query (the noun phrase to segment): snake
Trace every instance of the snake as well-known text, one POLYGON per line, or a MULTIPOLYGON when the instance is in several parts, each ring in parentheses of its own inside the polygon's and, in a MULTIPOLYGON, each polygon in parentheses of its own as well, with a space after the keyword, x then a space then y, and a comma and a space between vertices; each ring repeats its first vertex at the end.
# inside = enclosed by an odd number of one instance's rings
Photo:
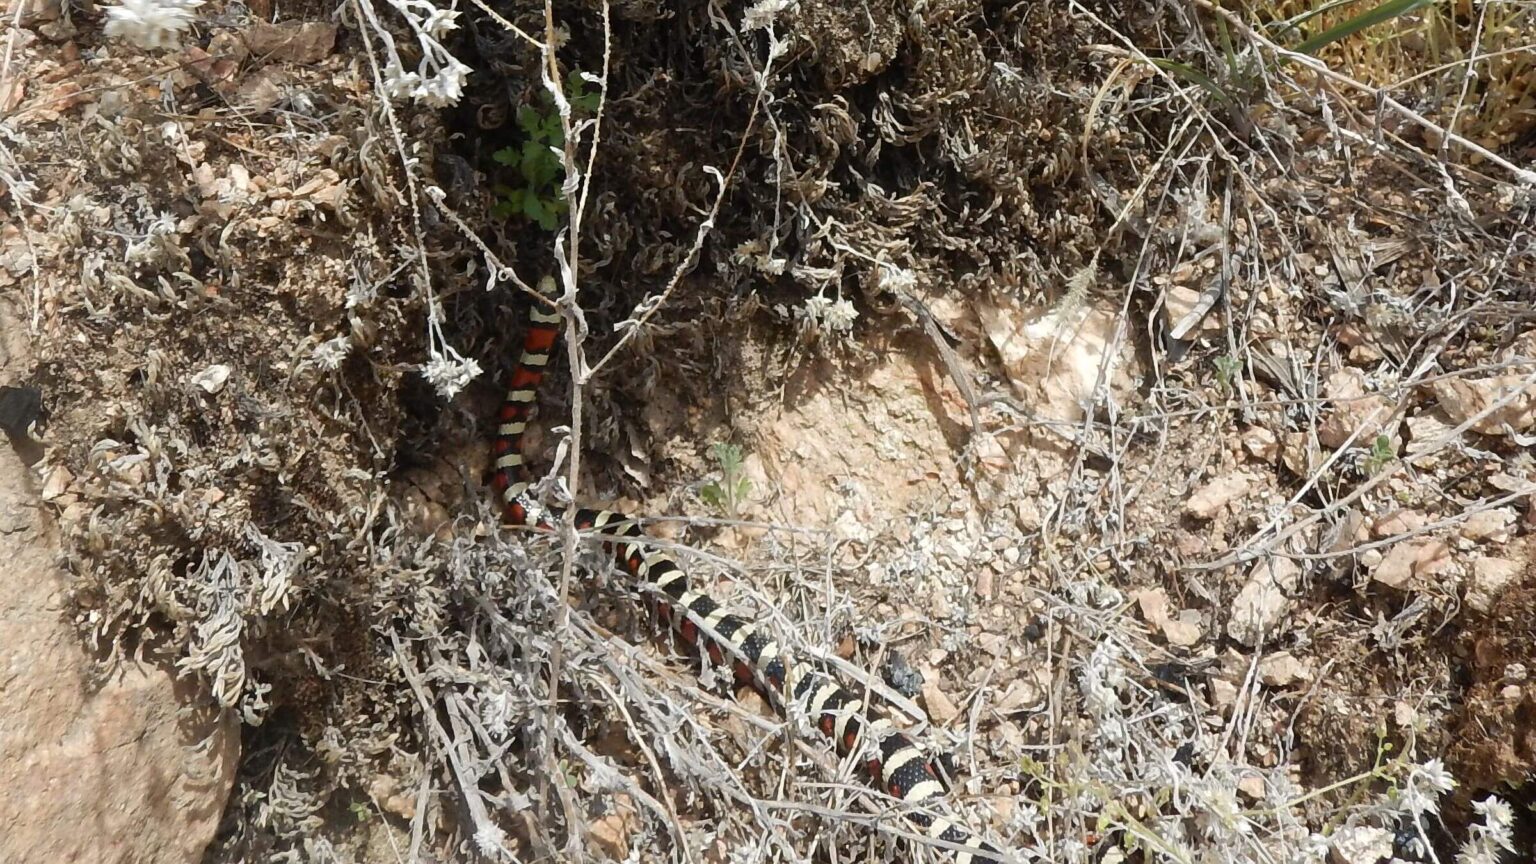
MULTIPOLYGON (((871 784, 904 804, 903 819, 935 845, 952 853, 957 864, 1002 864, 1001 850, 934 810, 947 791, 938 772, 916 742, 889 719, 874 715, 871 706, 810 663, 797 659, 768 632, 691 585, 684 569, 669 553, 650 547, 639 520, 617 511, 577 507, 574 513, 575 529, 594 534, 621 569, 638 582, 654 587, 657 614, 689 648, 721 666, 729 656, 736 681, 753 687, 786 717, 799 707, 822 734, 831 739, 840 758, 859 753, 871 784)), ((493 439, 493 487, 498 496, 503 524, 552 534, 565 513, 534 499, 532 474, 524 450, 524 436, 564 320, 553 301, 553 280, 541 280, 538 299, 530 305, 518 361, 510 372, 493 439)))

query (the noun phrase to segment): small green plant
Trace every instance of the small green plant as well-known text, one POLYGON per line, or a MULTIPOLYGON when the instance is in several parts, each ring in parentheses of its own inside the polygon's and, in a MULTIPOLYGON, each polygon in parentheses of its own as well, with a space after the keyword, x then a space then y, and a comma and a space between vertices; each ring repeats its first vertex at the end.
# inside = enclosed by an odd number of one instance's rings
POLYGON ((1391 439, 1385 434, 1374 437, 1369 453, 1363 463, 1364 471, 1370 476, 1377 475, 1397 457, 1391 439))
POLYGON ((357 823, 365 823, 373 816, 373 810, 367 803, 360 801, 355 801, 348 805, 348 809, 357 823))
POLYGON ((1218 383, 1224 392, 1229 394, 1233 392, 1242 366, 1241 362, 1235 355, 1222 355, 1213 359, 1218 383))
MULTIPOLYGON (((563 196, 564 169, 561 157, 565 142, 561 118, 549 93, 540 90, 540 105, 525 104, 517 110, 517 124, 523 135, 520 145, 502 148, 493 152, 492 159, 500 165, 514 170, 521 185, 498 183, 493 186, 498 198, 492 209, 492 215, 504 219, 520 215, 548 231, 555 230, 560 216, 567 212, 568 205, 563 196)), ((600 93, 587 90, 587 81, 574 69, 566 78, 566 93, 572 107, 573 119, 579 119, 596 112, 600 93)))
POLYGON ((751 481, 742 473, 743 461, 742 452, 738 446, 724 443, 715 443, 712 448, 712 454, 719 465, 721 477, 719 481, 710 481, 701 488, 700 497, 707 504, 723 511, 731 518, 736 518, 740 505, 751 491, 751 481))

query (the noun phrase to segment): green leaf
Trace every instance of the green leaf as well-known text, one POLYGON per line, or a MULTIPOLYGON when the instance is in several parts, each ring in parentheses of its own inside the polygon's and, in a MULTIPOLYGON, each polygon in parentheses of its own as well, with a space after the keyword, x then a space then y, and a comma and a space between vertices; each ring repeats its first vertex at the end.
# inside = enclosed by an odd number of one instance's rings
POLYGON ((563 146, 564 138, 564 133, 559 114, 553 111, 544 119, 544 125, 541 131, 543 140, 554 146, 563 146))
POLYGON ((519 158, 519 154, 517 149, 509 146, 501 148, 493 152, 492 157, 493 161, 501 165, 510 167, 516 164, 519 158))
POLYGON ((518 108, 517 117, 518 126, 527 134, 531 136, 536 134, 542 119, 539 113, 532 106, 524 105, 518 108))
POLYGON ((1299 53, 1312 54, 1329 44, 1343 39, 1368 28, 1406 14, 1430 4, 1434 0, 1387 0, 1373 8, 1302 42, 1294 50, 1299 53))
POLYGON ((524 144, 520 171, 524 178, 532 187, 543 187, 549 185, 560 172, 560 163, 545 145, 530 141, 524 144))
POLYGON ((731 473, 739 469, 742 463, 742 454, 739 446, 723 442, 714 444, 712 448, 713 454, 723 471, 731 473))
POLYGON ((550 216, 544 202, 535 194, 525 194, 523 198, 523 213, 529 219, 542 225, 545 219, 550 216))
POLYGON ((1221 86, 1203 72, 1187 64, 1162 58, 1151 58, 1152 64, 1176 77, 1184 79, 1201 87, 1223 103, 1228 103, 1232 101, 1230 97, 1221 86))

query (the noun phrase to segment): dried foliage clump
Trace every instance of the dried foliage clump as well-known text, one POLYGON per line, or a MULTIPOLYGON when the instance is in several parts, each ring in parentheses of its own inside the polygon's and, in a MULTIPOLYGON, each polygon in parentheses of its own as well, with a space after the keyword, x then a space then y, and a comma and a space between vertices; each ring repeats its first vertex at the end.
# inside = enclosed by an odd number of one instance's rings
POLYGON ((901 822, 793 718, 776 718, 706 662, 695 676, 660 655, 644 607, 576 540, 497 533, 480 487, 486 414, 521 322, 515 286, 558 273, 577 360, 569 389, 544 395, 560 479, 540 485, 549 499, 645 493, 652 473, 685 486, 700 462, 668 466, 625 419, 663 393, 784 393, 773 377, 809 352, 833 358, 824 389, 918 333, 965 396, 973 435, 962 444, 980 492, 931 504, 899 538, 871 530, 859 557, 759 524, 762 584, 688 542, 720 525, 701 521, 668 547, 781 636, 915 719, 937 711, 906 655, 937 656, 972 695, 927 735, 965 756, 956 809, 1014 849, 1075 861, 1117 844, 1176 860, 1316 860, 1349 838, 1415 849, 1495 848, 1509 834, 1499 805, 1535 767, 1529 740, 1530 592, 1491 596, 1529 546, 1535 274, 1528 39, 1536 12, 1513 4, 1452 4, 1303 53, 1289 48, 1358 12, 1351 3, 1285 29, 1286 4, 873 2, 713 3, 495 2, 466 11, 454 32, 432 6, 348 0, 340 30, 283 32, 281 53, 241 53, 261 27, 228 9, 169 72, 141 58, 90 58, 91 91, 0 122, 0 180, 30 221, 3 239, 6 285, 32 274, 40 383, 52 406, 44 490, 65 531, 82 629, 112 650, 160 650, 248 722, 248 754, 215 859, 332 860, 395 841, 450 856, 762 861, 884 856, 901 822), (1040 321, 1107 321, 1103 364, 1066 420, 1028 402, 1007 330, 1009 315, 1040 321), (556 233, 503 211, 527 141, 525 112, 556 111, 577 79, 603 97, 557 122, 564 147, 521 192, 561 197, 556 233), (895 624, 870 613, 937 587, 944 602, 895 624), (1463 782, 1450 829, 1433 819, 1455 776, 1463 782), (1009 588, 979 601, 978 560, 1009 588), (764 358, 745 330, 776 333, 764 358))

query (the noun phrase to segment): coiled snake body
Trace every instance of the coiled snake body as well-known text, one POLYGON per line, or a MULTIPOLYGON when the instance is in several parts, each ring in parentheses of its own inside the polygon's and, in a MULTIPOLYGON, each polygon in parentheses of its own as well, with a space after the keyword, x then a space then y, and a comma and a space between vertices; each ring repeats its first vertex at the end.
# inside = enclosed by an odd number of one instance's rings
MULTIPOLYGON (((737 680, 752 685, 785 714, 800 705, 821 732, 833 740, 839 757, 861 752, 871 781, 882 790, 909 805, 930 805, 945 792, 936 772, 914 741, 885 718, 867 719, 863 700, 806 662, 796 661, 769 635, 703 593, 690 588, 686 574, 677 561, 663 551, 645 549, 643 528, 632 518, 612 511, 579 508, 575 511, 575 528, 600 532, 604 549, 635 579, 651 583, 666 599, 657 601, 661 616, 693 650, 703 651, 717 664, 729 655, 737 680)), ((523 436, 563 318, 538 301, 532 305, 519 360, 511 374, 493 445, 494 468, 493 481, 507 523, 547 532, 553 530, 559 515, 535 503, 530 496, 531 475, 522 451, 523 436)), ((918 806, 905 808, 903 816, 920 832, 953 854, 958 864, 1001 864, 1000 851, 950 820, 918 806)))

